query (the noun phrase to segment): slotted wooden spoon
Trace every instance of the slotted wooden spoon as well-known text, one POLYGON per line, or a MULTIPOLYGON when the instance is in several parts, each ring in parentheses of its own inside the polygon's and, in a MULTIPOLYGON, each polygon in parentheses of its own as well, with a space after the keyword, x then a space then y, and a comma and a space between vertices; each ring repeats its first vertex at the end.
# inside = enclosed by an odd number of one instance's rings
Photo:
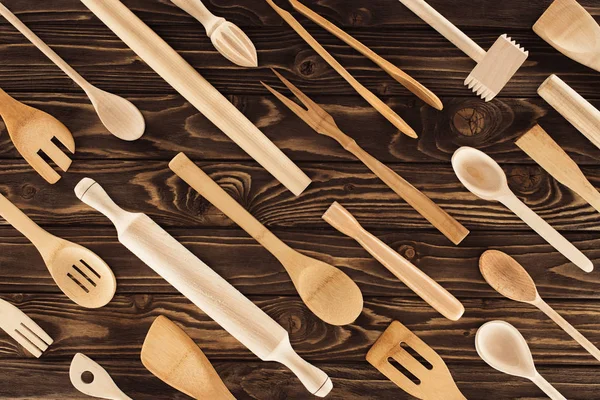
POLYGON ((62 123, 52 116, 42 111, 26 105, 14 99, 0 88, 0 114, 5 123, 9 135, 16 149, 29 164, 34 169, 48 182, 52 184, 56 183, 62 177, 40 156, 41 152, 45 153, 59 168, 66 172, 73 161, 53 142, 54 138, 67 148, 71 153, 75 153, 75 144, 72 134, 62 123))
POLYGON ((148 332, 142 348, 141 359, 144 366, 157 377, 174 388, 196 399, 227 400, 235 400, 203 352, 182 329, 166 317, 162 315, 156 318, 148 332))
POLYGON ((309 309, 322 320, 333 325, 345 325, 354 322, 362 311, 363 305, 362 293, 356 284, 343 272, 334 266, 313 258, 304 255, 293 249, 279 239, 255 218, 183 153, 179 153, 170 163, 169 167, 181 178, 210 202, 233 220, 277 258, 289 274, 300 296, 309 309))
POLYGON ((52 277, 61 290, 73 301, 79 305, 88 308, 98 308, 107 304, 113 297, 116 290, 116 279, 110 267, 98 256, 88 249, 82 246, 57 237, 45 231, 28 217, 10 201, 0 194, 0 216, 31 241, 40 253, 52 277))

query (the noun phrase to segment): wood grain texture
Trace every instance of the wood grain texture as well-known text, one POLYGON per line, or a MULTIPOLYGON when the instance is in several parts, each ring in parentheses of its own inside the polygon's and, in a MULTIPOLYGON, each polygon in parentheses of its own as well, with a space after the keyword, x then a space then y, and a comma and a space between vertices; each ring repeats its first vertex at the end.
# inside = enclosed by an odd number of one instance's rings
MULTIPOLYGON (((101 363, 125 392, 135 399, 180 400, 187 398, 151 375, 140 363, 141 344, 154 318, 162 313, 182 326, 203 349, 234 396, 240 400, 309 399, 310 395, 285 367, 260 361, 116 241, 116 233, 107 220, 76 199, 72 188, 85 175, 118 189, 112 195, 124 208, 145 212, 289 331, 297 352, 332 377, 335 386, 329 398, 336 400, 385 400, 410 398, 365 361, 366 351, 394 318, 405 324, 444 357, 461 391, 470 399, 546 399, 542 392, 527 380, 509 377, 490 368, 475 355, 474 334, 482 322, 504 318, 521 330, 531 346, 538 370, 570 400, 595 400, 599 391, 597 361, 538 309, 502 298, 484 280, 477 266, 480 254, 491 247, 509 253, 527 269, 545 300, 596 345, 600 344, 600 279, 597 272, 586 274, 571 264, 500 204, 480 201, 463 188, 450 168, 450 157, 461 145, 481 149, 501 163, 512 190, 594 261, 600 260, 599 215, 590 205, 548 175, 513 142, 538 122, 580 167, 593 186, 600 188, 600 151, 535 93, 538 86, 554 72, 600 110, 600 82, 597 73, 561 55, 530 29, 552 0, 469 1, 428 0, 431 5, 487 50, 502 32, 511 36, 531 52, 530 58, 495 100, 486 104, 463 87, 463 80, 476 64, 399 2, 387 0, 301 0, 303 4, 322 15, 439 95, 445 107, 441 112, 427 106, 369 60, 294 10, 285 0, 278 0, 346 69, 417 131, 419 139, 406 138, 362 99, 262 0, 205 0, 208 10, 239 25, 257 46, 260 67, 241 70, 217 53, 198 22, 167 0, 122 0, 132 11, 160 35, 315 181, 297 200, 170 87, 77 0, 1 1, 93 85, 129 99, 142 111, 148 127, 142 139, 130 144, 109 135, 81 90, 6 21, 0 17, 0 86, 20 101, 56 116, 73 133, 77 148, 72 167, 56 185, 48 185, 18 155, 0 121, 0 191, 49 232, 92 249, 112 267, 118 280, 117 297, 106 308, 88 311, 70 302, 57 288, 34 247, 9 225, 0 225, 0 296, 21 308, 56 340, 40 360, 24 357, 25 351, 5 335, 0 335, 0 399, 54 400, 83 398, 68 382, 68 365, 75 352, 82 350, 101 363), (169 171, 166 163, 182 150, 284 242, 306 254, 340 268, 356 282, 365 296, 365 310, 354 324, 338 328, 323 323, 304 306, 286 272, 273 256, 169 171), (273 67, 324 108, 359 145, 411 182, 473 232, 456 247, 334 141, 318 135, 267 92, 259 80, 289 94, 268 68, 273 67), (352 240, 327 225, 320 216, 337 199, 370 231, 442 285, 466 306, 465 316, 455 323, 443 318, 352 240)), ((600 8, 595 0, 579 1, 597 19, 600 8)))

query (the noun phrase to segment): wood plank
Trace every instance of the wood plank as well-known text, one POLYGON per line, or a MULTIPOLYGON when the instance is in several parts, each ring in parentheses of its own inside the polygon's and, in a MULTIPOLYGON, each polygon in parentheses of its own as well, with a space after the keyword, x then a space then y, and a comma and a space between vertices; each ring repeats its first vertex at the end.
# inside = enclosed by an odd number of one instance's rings
MULTIPOLYGON (((581 165, 593 165, 600 163, 600 151, 563 118, 541 99, 504 99, 491 104, 468 98, 443 98, 447 108, 442 112, 438 112, 409 97, 398 97, 388 102, 421 134, 417 141, 400 133, 372 108, 356 97, 340 96, 317 96, 313 98, 333 115, 339 125, 372 155, 387 163, 407 162, 416 163, 448 163, 453 152, 460 146, 467 145, 482 149, 500 162, 534 164, 513 142, 538 121, 560 145, 581 165)), ((147 129, 145 135, 134 143, 119 140, 108 133, 97 117, 87 98, 83 95, 16 93, 15 98, 50 113, 65 123, 76 139, 76 164, 80 160, 116 158, 169 160, 178 151, 184 150, 193 160, 250 160, 249 156, 178 95, 158 95, 129 97, 142 111, 146 119, 147 129)), ((235 104, 279 147, 295 161, 359 162, 330 138, 319 135, 272 96, 243 96, 229 96, 235 104)), ((4 125, 0 121, 0 159, 20 159, 19 155, 11 142, 4 125)), ((600 100, 594 103, 600 108, 600 100)))
MULTIPOLYGON (((400 320, 437 351, 446 361, 458 363, 480 362, 474 346, 474 334, 483 323, 496 319, 506 320, 516 326, 528 341, 536 362, 541 365, 597 365, 597 361, 548 318, 534 307, 503 299, 491 300, 468 299, 464 301, 466 314, 458 323, 447 320, 421 301, 397 297, 389 298, 366 297, 364 311, 355 323, 342 327, 327 325, 308 311, 297 297, 250 296, 252 300, 290 332, 291 342, 296 351, 308 360, 323 362, 363 361, 368 349, 394 319, 400 320)), ((144 337, 155 318, 162 314, 183 325, 185 330, 212 360, 257 360, 253 354, 181 295, 119 295, 106 307, 96 310, 83 309, 61 295, 29 295, 15 294, 2 297, 14 303, 46 330, 57 343, 44 353, 44 359, 65 359, 77 352, 83 352, 93 358, 106 359, 117 356, 121 359, 138 359, 144 337)), ((600 302, 562 300, 549 303, 594 343, 600 343, 600 302)), ((15 342, 3 333, 0 337, 0 359, 12 359, 25 356, 25 351, 15 342)))
MULTIPOLYGON (((42 361, 21 360, 17 361, 0 361, 0 368, 4 374, 3 384, 0 388, 0 397, 14 399, 81 400, 83 395, 70 386, 68 378, 69 361, 42 361), (44 384, 31 385, 32 381, 44 384)), ((271 399, 291 399, 304 400, 315 399, 301 385, 289 371, 275 363, 235 362, 215 362, 214 366, 225 383, 238 400, 271 399)), ((486 398, 493 391, 495 400, 510 400, 515 399, 540 400, 548 398, 529 381, 504 375, 480 362, 476 365, 450 365, 452 374, 461 390, 470 399, 486 398)), ((365 400, 393 399, 410 400, 414 399, 397 387, 366 363, 317 364, 333 378, 334 389, 327 398, 334 400, 345 400, 359 396, 365 400)), ((171 400, 182 400, 190 398, 171 388, 153 376, 137 360, 99 360, 126 393, 136 399, 171 400)), ((574 400, 594 398, 599 388, 596 369, 591 367, 541 367, 540 372, 566 396, 574 400)))
MULTIPOLYGON (((454 3, 444 0, 429 0, 428 2, 454 23, 462 27, 481 28, 529 29, 535 21, 550 4, 553 0, 532 0, 525 3, 519 0, 505 0, 501 6, 488 0, 471 0, 469 7, 457 7, 454 3)), ((397 28, 404 25, 424 27, 426 25, 401 4, 384 0, 370 0, 368 8, 362 3, 339 0, 325 2, 318 0, 303 0, 303 3, 326 16, 341 26, 368 28, 397 28)), ((6 5, 26 21, 30 23, 42 21, 71 22, 75 20, 86 20, 90 18, 89 12, 82 4, 68 0, 54 0, 50 2, 32 2, 25 0, 5 0, 6 5)), ((219 0, 203 0, 208 8, 242 26, 278 26, 282 23, 273 10, 264 2, 253 0, 236 0, 235 5, 219 0)), ((144 18, 156 24, 195 23, 192 19, 168 1, 122 0, 125 4, 144 18)), ((600 15, 600 8, 594 0, 578 0, 592 15, 600 15)), ((279 5, 291 8, 283 1, 277 1, 279 5)))
MULTIPOLYGON (((40 224, 66 225, 77 224, 110 225, 109 220, 77 199, 71 189, 84 177, 89 175, 106 188, 117 203, 130 210, 148 213, 161 225, 168 227, 199 227, 234 226, 232 222, 169 170, 166 161, 128 161, 108 160, 75 163, 57 184, 49 185, 23 161, 0 161, 3 178, 0 189, 12 201, 40 224)), ((429 223, 372 174, 361 164, 298 164, 313 180, 312 185, 297 199, 257 164, 239 163, 198 163, 201 167, 222 185, 259 220, 271 228, 324 228, 329 226, 320 218, 333 201, 340 201, 369 229, 432 229, 429 223)), ((500 203, 480 200, 461 186, 450 165, 401 164, 389 166, 420 189, 470 229, 530 231, 525 224, 500 203)), ((504 168, 512 190, 556 229, 598 231, 599 213, 568 189, 559 185, 537 166, 510 165, 504 164, 504 168)), ((600 168, 590 167, 584 171, 594 185, 600 188, 600 168)))
MULTIPOLYGON (((525 266, 535 281, 541 294, 547 299, 600 299, 598 274, 585 274, 534 234, 475 232, 459 247, 455 247, 441 235, 423 232, 416 239, 414 232, 377 232, 378 236, 454 294, 460 298, 501 298, 483 279, 478 268, 478 257, 489 248, 499 249, 512 255, 525 266)), ((227 229, 195 230, 170 229, 171 233, 195 254, 246 295, 259 295, 298 296, 289 277, 279 262, 256 242, 242 231, 227 229)), ((415 294, 360 247, 356 242, 333 231, 309 232, 278 230, 276 234, 293 247, 309 255, 339 267, 358 283, 365 296, 416 298, 415 294)), ((177 293, 174 289, 117 241, 114 228, 52 228, 50 232, 88 247, 97 253, 113 268, 118 280, 118 293, 177 293)), ((50 276, 36 249, 16 231, 6 227, 0 229, 0 263, 2 270, 0 277, 0 293, 60 293, 50 276)), ((598 258, 596 234, 579 234, 568 236, 594 260, 598 258)))
MULTIPOLYGON (((259 81, 275 81, 269 68, 276 68, 295 78, 291 80, 309 94, 356 95, 353 89, 289 27, 245 29, 258 48, 261 68, 241 69, 230 63, 214 49, 200 26, 195 30, 188 25, 156 26, 149 24, 192 65, 200 71, 217 89, 227 94, 248 94, 267 93, 259 81)), ((89 24, 79 20, 75 23, 33 25, 32 29, 88 80, 106 90, 123 94, 173 94, 174 90, 121 42, 109 29, 98 22, 89 24)), ((349 32, 413 76, 439 96, 477 98, 462 84, 476 64, 439 34, 430 30, 416 31, 402 29, 397 31, 364 32, 349 32)), ((563 56, 539 38, 532 31, 528 30, 514 36, 531 54, 530 58, 503 90, 498 98, 537 98, 536 89, 552 73, 558 74, 585 98, 599 99, 600 84, 594 71, 563 56)), ((9 92, 57 92, 82 93, 75 84, 11 26, 0 25, 0 33, 8 45, 0 47, 0 56, 4 61, 0 70, 3 88, 9 92)), ((406 90, 367 59, 322 29, 307 25, 316 38, 363 84, 378 95, 385 97, 408 94, 406 90)), ((499 36, 499 32, 471 34, 472 38, 485 48, 490 47, 499 36)))

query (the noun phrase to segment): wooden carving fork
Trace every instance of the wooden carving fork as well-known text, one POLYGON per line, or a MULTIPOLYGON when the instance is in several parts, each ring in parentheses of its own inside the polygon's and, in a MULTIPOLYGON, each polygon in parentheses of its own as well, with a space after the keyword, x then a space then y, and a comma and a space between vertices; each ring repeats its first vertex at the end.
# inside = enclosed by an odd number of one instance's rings
POLYGON ((264 86, 299 117, 320 134, 331 137, 337 141, 348 151, 354 155, 395 192, 446 236, 455 244, 459 244, 469 233, 467 229, 424 194, 407 181, 364 150, 351 138, 341 131, 330 114, 313 101, 279 73, 273 70, 277 76, 308 109, 303 108, 296 103, 263 82, 264 86))

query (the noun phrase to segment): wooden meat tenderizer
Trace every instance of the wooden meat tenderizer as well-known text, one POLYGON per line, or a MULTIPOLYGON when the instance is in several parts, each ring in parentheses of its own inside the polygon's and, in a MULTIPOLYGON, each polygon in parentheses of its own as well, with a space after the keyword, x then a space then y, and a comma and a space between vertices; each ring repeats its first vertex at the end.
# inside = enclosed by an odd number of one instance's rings
POLYGON ((456 385, 448 368, 440 356, 430 347, 401 323, 394 320, 368 352, 366 357, 367 361, 403 390, 415 397, 422 400, 467 400, 456 385), (418 385, 401 372, 388 361, 391 357, 420 381, 418 385), (416 359, 406 350, 405 346, 410 348, 428 362, 432 368, 428 368, 416 359))
POLYGON ((477 63, 475 67, 467 78, 464 83, 485 101, 490 101, 499 93, 527 59, 529 53, 520 46, 513 40, 505 34, 501 35, 487 52, 438 12, 423 0, 399 0, 402 3, 477 63))

